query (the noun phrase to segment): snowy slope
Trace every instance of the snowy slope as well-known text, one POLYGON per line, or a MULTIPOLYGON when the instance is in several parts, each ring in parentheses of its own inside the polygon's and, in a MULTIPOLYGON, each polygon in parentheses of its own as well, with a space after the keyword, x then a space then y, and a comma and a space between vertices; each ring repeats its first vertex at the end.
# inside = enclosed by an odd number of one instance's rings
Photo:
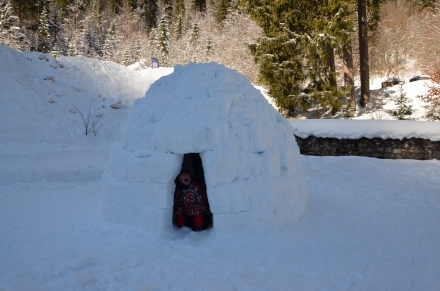
POLYGON ((54 180, 76 180, 80 178, 100 179, 109 148, 116 139, 120 125, 125 118, 134 101, 144 96, 146 90, 159 78, 172 72, 173 68, 148 69, 136 71, 114 63, 79 57, 62 57, 55 60, 49 55, 36 52, 19 53, 0 44, 0 183, 11 183, 17 181, 37 181, 43 179, 54 180), (100 127, 96 136, 92 133, 86 137, 84 124, 77 107, 86 118, 90 110, 92 117, 103 114, 96 127, 100 127), (65 174, 70 172, 70 175, 60 175, 60 167, 65 174), (112 105, 121 108, 113 110, 112 105), (61 158, 63 165, 58 164, 61 158))
POLYGON ((36 53, 15 53, 0 44, 0 290, 8 291, 103 290, 107 291, 182 290, 388 290, 396 291, 417 290, 438 291, 440 282, 440 161, 401 161, 354 157, 302 157, 302 165, 306 175, 309 198, 306 211, 299 224, 287 225, 278 232, 269 235, 246 232, 221 236, 211 232, 192 233, 184 229, 173 233, 163 234, 104 222, 101 215, 102 198, 101 175, 106 167, 108 151, 134 99, 141 97, 154 80, 173 71, 169 69, 136 71, 119 65, 82 58, 62 58, 56 61, 36 53), (71 112, 73 104, 85 113, 93 96, 93 109, 103 112, 102 127, 96 136, 85 136, 79 112, 71 112), (123 107, 116 110, 110 107, 120 100, 123 107))
POLYGON ((142 97, 153 82, 162 76, 171 73, 172 69, 165 68, 145 70, 137 72, 111 62, 106 62, 80 57, 62 57, 56 60, 49 55, 36 52, 30 53, 19 53, 0 44, 0 96, 2 104, 0 113, 2 125, 0 129, 0 150, 7 150, 16 151, 22 148, 33 148, 37 150, 41 148, 57 150, 61 148, 84 145, 91 145, 106 148, 115 140, 119 126, 125 118, 130 107, 135 100, 142 97), (84 135, 85 130, 80 114, 75 110, 74 105, 86 116, 89 111, 89 105, 92 100, 91 111, 94 115, 102 113, 103 115, 99 123, 102 127, 99 131, 98 138, 89 138, 84 135), (122 107, 116 110, 110 106, 120 103, 122 107))

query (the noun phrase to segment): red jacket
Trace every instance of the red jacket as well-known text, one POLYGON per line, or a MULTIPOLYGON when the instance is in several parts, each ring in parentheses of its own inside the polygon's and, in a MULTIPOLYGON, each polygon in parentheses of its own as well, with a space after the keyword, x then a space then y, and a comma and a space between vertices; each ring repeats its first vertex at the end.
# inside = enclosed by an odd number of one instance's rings
POLYGON ((203 215, 206 214, 208 202, 207 195, 203 188, 199 183, 194 180, 192 180, 188 187, 178 182, 174 196, 174 210, 175 214, 182 214, 186 215, 191 216, 199 214, 203 215))

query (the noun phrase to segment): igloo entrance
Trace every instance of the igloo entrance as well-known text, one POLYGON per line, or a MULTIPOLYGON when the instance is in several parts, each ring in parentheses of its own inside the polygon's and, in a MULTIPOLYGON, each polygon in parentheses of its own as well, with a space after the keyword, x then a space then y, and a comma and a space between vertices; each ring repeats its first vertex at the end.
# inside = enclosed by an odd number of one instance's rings
MULTIPOLYGON (((202 161, 199 153, 188 153, 184 155, 182 165, 182 169, 186 169, 190 174, 193 180, 201 186, 202 190, 206 193, 207 186, 206 188, 205 178, 202 161)), ((209 206, 209 200, 208 198, 207 206, 207 210, 204 216, 204 221, 205 221, 204 225, 203 230, 212 228, 213 221, 212 216, 213 216, 209 206)), ((175 208, 173 204, 173 225, 176 226, 175 213, 175 208)), ((176 183, 176 188, 175 192, 177 191, 178 181, 178 175, 174 181, 175 185, 176 183)))

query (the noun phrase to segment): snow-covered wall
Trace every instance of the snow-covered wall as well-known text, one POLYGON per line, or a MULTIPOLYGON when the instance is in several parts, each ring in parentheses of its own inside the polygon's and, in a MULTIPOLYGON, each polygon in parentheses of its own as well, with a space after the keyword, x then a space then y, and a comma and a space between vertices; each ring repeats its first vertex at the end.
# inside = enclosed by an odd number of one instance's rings
POLYGON ((172 216, 174 181, 180 170, 184 153, 200 153, 203 165, 210 207, 213 214, 213 228, 218 234, 244 230, 262 232, 273 231, 290 219, 298 219, 304 211, 307 199, 304 175, 301 169, 299 150, 290 125, 264 98, 252 85, 246 77, 215 63, 190 65, 176 66, 173 74, 163 77, 154 83, 144 98, 136 100, 126 120, 121 126, 118 139, 110 150, 108 166, 103 177, 104 204, 103 209, 104 217, 109 221, 135 225, 154 230, 172 230, 172 216))
POLYGON ((351 120, 329 119, 297 120, 291 119, 289 121, 294 130, 294 134, 302 138, 306 138, 310 136, 346 139, 358 139, 363 137, 370 138, 394 139, 415 138, 428 139, 432 141, 440 141, 440 122, 426 121, 394 120, 351 120))

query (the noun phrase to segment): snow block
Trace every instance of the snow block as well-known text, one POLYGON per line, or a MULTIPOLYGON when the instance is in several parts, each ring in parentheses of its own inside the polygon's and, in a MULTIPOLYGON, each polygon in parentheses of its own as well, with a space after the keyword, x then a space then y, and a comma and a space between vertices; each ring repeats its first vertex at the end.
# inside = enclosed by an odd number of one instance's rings
POLYGON ((150 165, 149 160, 148 158, 140 157, 135 156, 137 155, 132 154, 130 158, 128 159, 126 167, 127 167, 127 171, 128 181, 131 183, 135 182, 140 183, 149 183, 151 182, 150 175, 150 165))
POLYGON ((248 155, 244 152, 243 151, 239 151, 237 155, 237 164, 236 175, 237 180, 244 180, 251 176, 251 170, 250 163, 248 159, 248 155))
POLYGON ((143 183, 133 183, 132 186, 132 192, 135 197, 136 201, 139 205, 146 205, 160 209, 165 209, 173 205, 174 191, 175 187, 174 183, 165 184, 153 183, 149 184, 143 183))
POLYGON ((280 151, 277 149, 272 149, 274 150, 269 150, 265 151, 262 155, 264 168, 267 175, 272 177, 276 177, 280 176, 281 167, 280 164, 281 163, 280 158, 280 151))
POLYGON ((208 151, 200 154, 202 159, 204 171, 205 171, 205 179, 207 187, 215 187, 221 184, 231 183, 236 177, 236 168, 237 154, 235 150, 230 148, 216 148, 212 151, 208 151))
POLYGON ((252 127, 250 130, 250 150, 255 153, 260 152, 264 152, 264 151, 272 148, 272 133, 269 128, 268 129, 265 125, 260 127, 252 127))
POLYGON ((246 211, 250 209, 249 191, 247 185, 245 181, 238 181, 232 183, 220 185, 216 187, 212 188, 208 188, 207 191, 212 213, 216 214, 229 213, 233 213, 246 211))
POLYGON ((158 152, 155 152, 151 155, 149 163, 151 169, 150 174, 151 181, 159 183, 166 184, 172 182, 176 177, 180 170, 183 159, 183 156, 174 154, 158 152))

